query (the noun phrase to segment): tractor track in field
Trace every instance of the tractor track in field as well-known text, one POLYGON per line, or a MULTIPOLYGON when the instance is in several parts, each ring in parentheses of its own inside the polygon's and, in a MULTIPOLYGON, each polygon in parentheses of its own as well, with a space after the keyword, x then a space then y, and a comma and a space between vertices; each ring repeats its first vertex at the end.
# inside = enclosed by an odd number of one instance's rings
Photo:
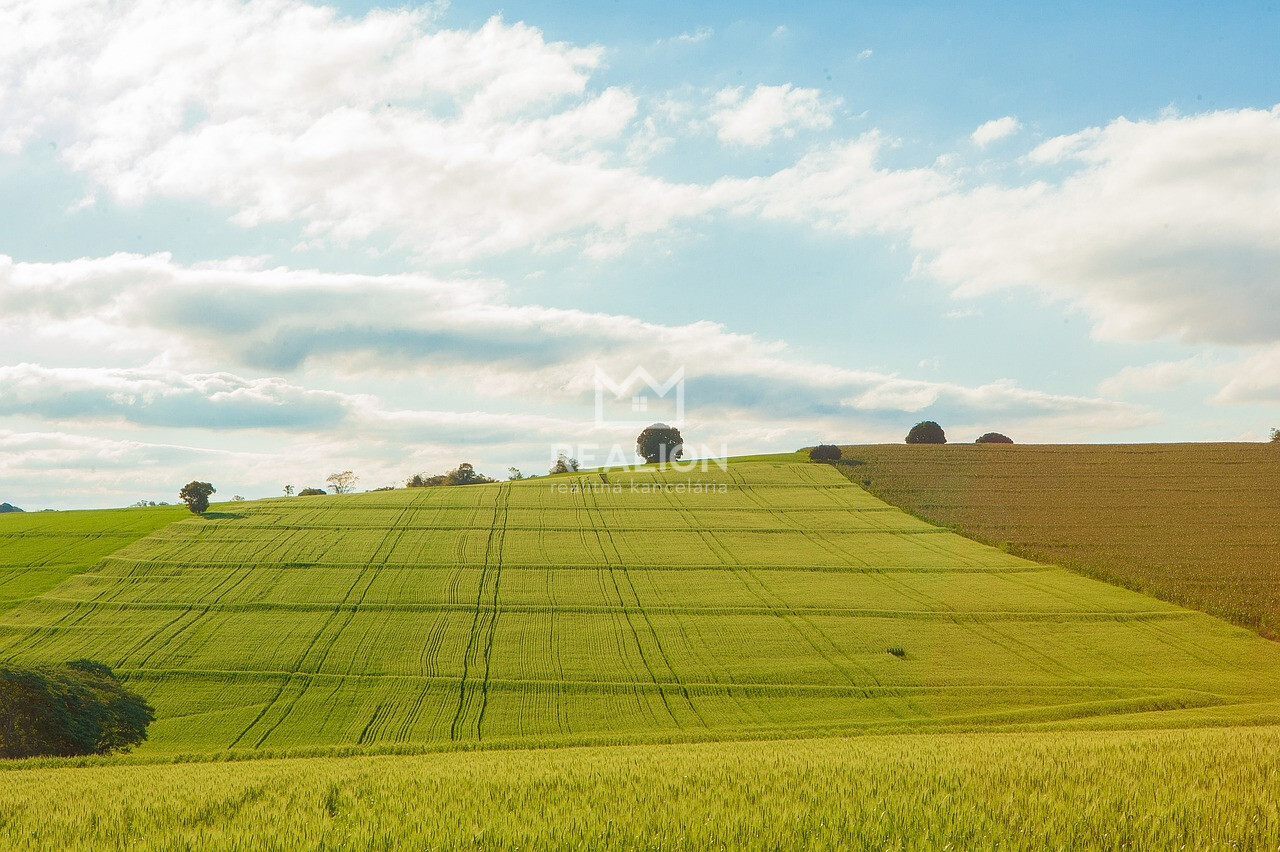
POLYGON ((468 691, 468 680, 471 676, 471 659, 478 654, 482 655, 484 668, 481 684, 481 704, 476 723, 476 739, 481 737, 480 726, 487 706, 492 646, 498 615, 497 606, 501 564, 501 551, 506 527, 499 522, 505 520, 505 511, 508 504, 511 486, 503 483, 494 499, 493 515, 485 550, 485 558, 477 590, 474 614, 467 644, 463 656, 463 671, 459 683, 459 700, 450 729, 450 738, 458 741, 463 724, 472 701, 468 691), (493 576, 493 602, 488 609, 484 606, 485 592, 492 570, 493 576), (496 565, 493 556, 496 552, 497 556, 496 565))
MULTIPOLYGON (((619 570, 635 602, 635 606, 663 662, 693 715, 706 728, 707 722, 693 702, 689 692, 676 670, 653 624, 649 614, 644 607, 628 571, 626 564, 601 511, 596 496, 584 490, 582 494, 589 513, 594 509, 597 524, 598 538, 602 532, 601 542, 602 551, 616 585, 619 570), (609 561, 608 552, 604 550, 605 541, 613 553, 616 566, 609 561)), ((643 659, 643 650, 640 646, 639 637, 627 613, 627 618, 643 659)), ((625 605, 625 599, 619 587, 619 600, 625 605)), ((653 677, 652 667, 645 658, 645 664, 653 677)))

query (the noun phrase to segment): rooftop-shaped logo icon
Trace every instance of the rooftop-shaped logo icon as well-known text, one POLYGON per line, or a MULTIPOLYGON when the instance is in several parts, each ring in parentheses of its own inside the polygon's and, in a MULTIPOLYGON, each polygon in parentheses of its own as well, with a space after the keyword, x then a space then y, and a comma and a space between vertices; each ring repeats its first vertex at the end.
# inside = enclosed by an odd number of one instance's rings
POLYGON ((615 427, 622 426, 642 428, 659 419, 668 424, 679 427, 684 421, 684 368, 680 367, 664 382, 657 381, 645 368, 638 366, 621 382, 615 380, 597 365, 595 369, 595 426, 600 427, 615 427))

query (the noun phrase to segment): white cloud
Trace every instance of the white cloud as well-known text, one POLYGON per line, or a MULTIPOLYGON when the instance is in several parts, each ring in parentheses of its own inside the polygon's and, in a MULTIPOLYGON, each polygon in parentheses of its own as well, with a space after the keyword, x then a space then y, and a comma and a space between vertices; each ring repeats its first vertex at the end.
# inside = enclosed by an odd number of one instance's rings
POLYGON ((711 38, 714 34, 714 30, 709 27, 699 27, 691 32, 682 33, 668 41, 676 43, 690 44, 703 42, 711 38))
POLYGON ((344 424, 363 401, 331 392, 307 390, 278 378, 248 379, 228 373, 183 375, 170 370, 98 368, 52 368, 25 363, 12 366, 0 366, 0 416, 24 416, 50 420, 92 422, 127 422, 145 426, 221 429, 270 428, 325 430, 344 424))
POLYGON ((1221 369, 1221 365, 1213 363, 1200 354, 1180 361, 1158 362, 1127 367, 1100 383, 1098 391, 1108 397, 1122 398, 1140 394, 1164 392, 1198 382, 1212 381, 1221 369))
POLYGON ((519 248, 610 245, 663 228, 675 213, 697 205, 689 190, 640 174, 626 159, 637 101, 623 89, 588 90, 589 78, 601 61, 602 49, 547 42, 533 27, 494 18, 474 32, 438 29, 428 9, 375 11, 356 19, 296 0, 178 0, 174 2, 70 3, 23 0, 0 10, 0 31, 24 33, 0 53, 0 102, 0 151, 15 152, 37 138, 56 140, 61 161, 124 204, 156 198, 193 199, 231 210, 235 222, 248 227, 270 222, 302 222, 308 239, 336 242, 363 241, 405 247, 432 259, 454 260, 519 248))
POLYGON ((784 343, 731 332, 719 324, 701 321, 680 325, 650 323, 628 316, 507 303, 502 287, 486 282, 441 280, 420 276, 360 276, 246 266, 184 268, 165 256, 119 255, 61 263, 15 263, 0 257, 0 326, 39 323, 50 330, 78 334, 85 314, 117 336, 148 342, 152 356, 184 374, 118 371, 60 374, 63 393, 36 392, 41 377, 15 368, 20 395, 9 399, 14 411, 68 400, 88 413, 116 417, 173 417, 181 405, 198 405, 248 422, 282 400, 317 409, 316 418, 334 417, 362 406, 354 400, 309 391, 278 379, 245 380, 226 374, 202 376, 208 360, 286 374, 313 365, 343 372, 428 375, 438 382, 452 377, 461 386, 548 406, 584 406, 591 397, 596 365, 623 376, 639 363, 658 373, 683 365, 708 417, 736 411, 748 419, 838 417, 857 411, 915 411, 926 405, 997 412, 1021 406, 1028 411, 1108 407, 1107 401, 1040 395, 1004 381, 974 389, 810 362, 791 354, 784 343), (126 400, 151 400, 140 407, 126 400))
POLYGON ((812 151, 792 166, 765 178, 719 183, 720 201, 737 212, 852 233, 902 233, 917 254, 916 269, 951 287, 958 297, 974 297, 1009 288, 1028 288, 1088 311, 1100 337, 1131 340, 1171 337, 1190 344, 1246 345, 1280 341, 1280 155, 1280 109, 1245 109, 1136 122, 1124 119, 1040 144, 1029 157, 1027 169, 1048 169, 1050 177, 1031 178, 1021 185, 967 184, 960 171, 944 165, 916 169, 883 167, 878 160, 888 140, 874 131, 854 141, 812 151))
POLYGON ((834 112, 842 102, 838 97, 824 98, 820 90, 783 84, 775 86, 759 85, 746 97, 741 87, 723 89, 715 94, 710 122, 716 127, 719 140, 727 144, 757 147, 769 144, 777 137, 792 138, 801 130, 825 129, 832 125, 834 112))
POLYGON ((984 147, 994 142, 1008 137, 1019 131, 1023 125, 1013 116, 1006 116, 1001 118, 988 121, 979 126, 971 135, 971 140, 980 147, 984 147))

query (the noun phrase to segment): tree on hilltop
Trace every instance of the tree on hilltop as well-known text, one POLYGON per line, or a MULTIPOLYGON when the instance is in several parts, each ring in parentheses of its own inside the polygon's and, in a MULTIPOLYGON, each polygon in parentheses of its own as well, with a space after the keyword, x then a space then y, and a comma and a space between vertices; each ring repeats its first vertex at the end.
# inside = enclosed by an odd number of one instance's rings
POLYGON ((579 463, 577 459, 569 456, 562 452, 557 455, 556 460, 549 469, 548 474, 553 475, 579 471, 579 463))
POLYGON ((179 493, 180 498, 193 514, 203 514, 209 508, 209 497, 217 491, 209 482, 193 481, 182 487, 179 493))
POLYGON ((976 439, 975 443, 984 444, 984 443, 1007 444, 1014 444, 1013 440, 1002 434, 997 432, 988 432, 976 439))
POLYGON ((1270 435, 1270 443, 1280 443, 1280 429, 1272 428, 1270 435))
POLYGON ((344 494, 349 493, 354 490, 355 485, 359 481, 359 477, 349 470, 330 474, 326 479, 326 481, 335 494, 344 494))
POLYGON ((947 440, 943 429, 937 422, 927 420, 914 425, 905 438, 905 442, 909 444, 946 444, 947 440))
POLYGON ((648 463, 665 462, 678 460, 683 456, 684 442, 678 428, 662 423, 656 423, 647 427, 637 436, 636 453, 648 463))
POLYGON ((811 461, 820 462, 833 462, 841 459, 842 453, 839 447, 835 445, 821 444, 811 450, 809 456, 811 461))

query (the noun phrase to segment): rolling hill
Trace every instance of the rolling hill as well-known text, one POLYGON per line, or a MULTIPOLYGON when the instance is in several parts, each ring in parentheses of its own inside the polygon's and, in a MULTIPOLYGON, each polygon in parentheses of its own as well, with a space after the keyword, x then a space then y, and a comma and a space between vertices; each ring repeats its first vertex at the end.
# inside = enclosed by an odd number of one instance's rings
POLYGON ((1255 443, 1125 445, 884 445, 843 447, 845 470, 855 482, 869 482, 873 492, 936 523, 953 526, 976 539, 1001 544, 1027 558, 1057 564, 1249 627, 1272 639, 1280 639, 1280 496, 1280 445, 1255 443))
POLYGON ((940 529, 876 499, 831 468, 787 456, 732 460, 726 470, 610 472, 607 484, 595 473, 502 484, 223 504, 205 518, 146 515, 164 523, 50 587, 31 586, 29 597, 0 616, 0 660, 33 663, 91 656, 117 668, 159 711, 143 755, 213 752, 284 754, 330 749, 381 751, 466 747, 790 737, 894 731, 1157 727, 1266 721, 1280 717, 1280 647, 1212 617, 1003 552, 940 529))

